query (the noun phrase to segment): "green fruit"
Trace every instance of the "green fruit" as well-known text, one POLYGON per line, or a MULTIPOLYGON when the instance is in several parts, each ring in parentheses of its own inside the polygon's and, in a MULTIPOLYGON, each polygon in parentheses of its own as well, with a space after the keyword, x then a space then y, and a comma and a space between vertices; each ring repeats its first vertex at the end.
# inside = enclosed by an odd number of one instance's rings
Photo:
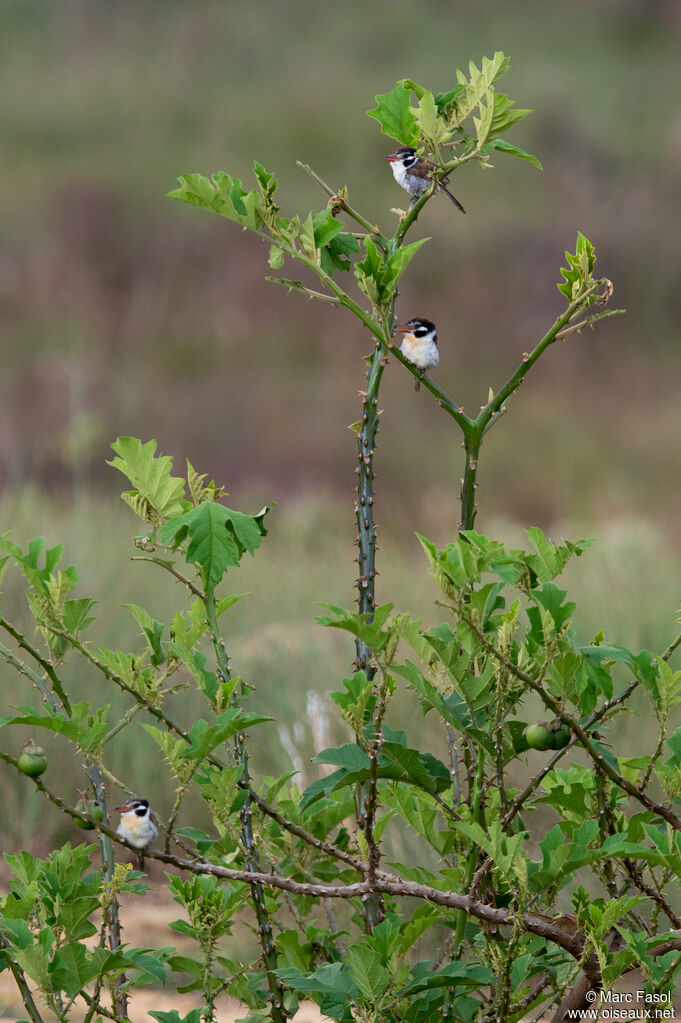
POLYGON ((570 741, 571 733, 568 726, 559 721, 554 721, 550 727, 551 734, 550 749, 557 750, 565 748, 570 741))
MULTIPOLYGON (((86 813, 96 821, 101 823, 104 819, 104 813, 102 808, 97 803, 90 801, 85 807, 81 801, 77 804, 75 809, 82 813, 86 813)), ((74 818, 77 827, 83 830, 93 830, 95 826, 92 822, 82 820, 78 818, 74 818)))
POLYGON ((551 743, 553 740, 553 734, 548 726, 545 723, 529 724, 525 730, 524 734, 529 748, 539 750, 547 750, 551 748, 551 743))
POLYGON ((42 750, 38 747, 27 747, 22 753, 19 758, 17 764, 19 771, 25 775, 32 777, 38 777, 44 772, 47 766, 47 761, 42 750))

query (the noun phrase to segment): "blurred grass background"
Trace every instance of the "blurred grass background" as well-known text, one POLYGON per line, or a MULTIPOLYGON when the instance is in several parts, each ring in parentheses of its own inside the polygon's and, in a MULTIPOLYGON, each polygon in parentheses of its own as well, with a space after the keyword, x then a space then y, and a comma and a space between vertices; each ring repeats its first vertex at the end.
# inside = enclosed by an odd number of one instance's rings
MULTIPOLYGON (((231 505, 253 511, 276 499, 263 550, 236 575, 233 587, 253 594, 230 613, 227 639, 235 667, 257 686, 253 701, 291 724, 253 735, 255 769, 273 773, 308 760, 327 711, 306 707, 309 690, 324 696, 350 668, 353 650, 345 637, 312 624, 320 601, 352 604, 354 435, 367 338, 340 312, 305 302, 266 283, 266 250, 232 224, 165 199, 180 172, 226 170, 248 181, 253 158, 278 173, 284 212, 318 210, 326 198, 294 165, 295 157, 310 163, 333 186, 348 185, 352 204, 389 231, 404 198, 381 159, 392 144, 363 113, 402 76, 442 91, 454 84, 456 68, 501 48, 513 61, 501 88, 534 112, 509 137, 542 159, 544 172, 499 155, 493 172, 465 166, 451 185, 469 212, 464 218, 436 200, 424 211, 413 237, 432 237, 404 281, 399 314, 426 314, 440 326, 442 386, 471 412, 499 387, 563 307, 555 285, 564 253, 581 229, 598 249, 597 270, 615 283, 615 303, 629 312, 548 352, 485 443, 481 459, 478 529, 516 539, 521 526, 540 524, 555 538, 595 535, 599 542, 568 573, 584 640, 603 626, 611 640, 661 651, 672 635, 679 598, 679 370, 681 112, 678 105, 680 10, 666 0, 428 1, 327 4, 162 0, 6 1, 0 11, 0 132, 5 144, 5 186, 0 193, 0 312, 4 350, 0 386, 0 527, 22 543, 39 534, 65 545, 84 587, 102 602, 92 641, 118 647, 139 642, 121 601, 136 601, 163 619, 180 596, 148 566, 126 564, 138 523, 117 499, 123 480, 105 465, 110 440, 123 433, 159 440, 159 449, 227 484, 231 505)), ((415 530, 443 544, 454 536, 461 461, 458 436, 433 404, 394 363, 383 384, 377 511, 382 548, 378 597, 434 621, 436 588, 426 575, 415 530)), ((62 822, 4 771, 0 831, 7 849, 58 839, 62 822)), ((165 812, 173 794, 151 741, 137 726, 128 746, 119 746, 114 769, 165 812)), ((73 692, 121 706, 92 672, 70 664, 73 692)), ((26 702, 27 694, 10 668, 0 666, 4 703, 26 702)), ((8 575, 2 600, 7 616, 22 621, 19 583, 8 575)), ((55 787, 74 788, 73 766, 62 761, 55 765, 55 787)), ((413 741, 434 744, 424 730, 413 741)))

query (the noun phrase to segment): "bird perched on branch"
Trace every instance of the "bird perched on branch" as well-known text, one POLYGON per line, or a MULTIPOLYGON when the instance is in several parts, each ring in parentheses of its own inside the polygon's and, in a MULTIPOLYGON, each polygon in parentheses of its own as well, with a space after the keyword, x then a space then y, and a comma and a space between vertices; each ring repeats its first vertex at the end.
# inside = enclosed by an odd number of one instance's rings
POLYGON ((158 832, 151 818, 151 813, 148 799, 131 798, 123 804, 113 809, 121 814, 121 820, 115 832, 138 850, 139 866, 143 870, 144 859, 143 851, 157 838, 158 832))
MULTIPOLYGON (((435 368, 439 363, 439 355, 436 325, 431 321, 422 317, 417 317, 396 325, 394 329, 404 335, 400 349, 405 358, 419 369, 422 375, 427 370, 435 368)), ((415 390, 420 390, 420 379, 415 377, 415 390)))
MULTIPOLYGON (((397 183, 409 193, 412 198, 412 202, 416 201, 421 195, 433 182, 433 173, 436 169, 434 165, 426 160, 417 156, 414 147, 405 146, 384 157, 391 165, 392 172, 397 183)), ((446 187, 449 178, 445 177, 438 182, 437 191, 445 194, 450 200, 462 213, 466 212, 462 205, 446 187)))

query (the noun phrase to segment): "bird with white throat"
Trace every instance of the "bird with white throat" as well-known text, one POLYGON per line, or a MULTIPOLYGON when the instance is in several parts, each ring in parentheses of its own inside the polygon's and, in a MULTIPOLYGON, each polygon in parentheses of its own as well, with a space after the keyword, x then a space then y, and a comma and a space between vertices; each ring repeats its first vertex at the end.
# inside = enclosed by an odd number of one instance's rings
MULTIPOLYGON (((437 168, 433 164, 417 155, 415 149, 410 146, 405 146, 384 157, 390 164, 396 182, 409 193, 412 198, 412 205, 432 184, 434 179, 433 175, 437 168)), ((443 193, 462 213, 466 212, 462 205, 447 188, 448 178, 442 176, 437 185, 436 191, 443 193)))
POLYGON ((131 798, 123 804, 113 809, 121 814, 121 819, 115 833, 123 838, 138 851, 140 869, 143 869, 144 860, 143 851, 157 838, 158 832, 152 820, 149 800, 142 798, 131 798))
MULTIPOLYGON (((426 370, 435 369, 439 363, 439 352, 437 338, 437 329, 433 322, 423 317, 415 317, 403 323, 395 324, 395 330, 403 334, 403 338, 400 349, 407 360, 421 371, 421 377, 426 370)), ((415 382, 415 390, 420 390, 420 378, 416 377, 415 382)))

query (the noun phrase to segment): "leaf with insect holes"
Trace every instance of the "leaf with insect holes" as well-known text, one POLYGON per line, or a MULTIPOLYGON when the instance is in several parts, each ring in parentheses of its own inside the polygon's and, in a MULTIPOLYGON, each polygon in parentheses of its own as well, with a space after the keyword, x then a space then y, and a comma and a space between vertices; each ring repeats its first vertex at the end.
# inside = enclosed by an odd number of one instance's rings
POLYGON ((176 517, 164 524, 159 533, 160 543, 176 547, 187 539, 189 540, 185 556, 187 561, 199 567, 207 590, 213 591, 229 566, 237 566, 246 550, 252 554, 260 545, 262 536, 267 534, 262 521, 267 510, 257 517, 231 510, 213 501, 206 501, 182 515, 176 517))
POLYGON ((349 271, 352 265, 349 257, 359 252, 360 248, 359 242, 351 233, 340 233, 321 249, 321 267, 327 273, 332 275, 334 270, 349 271))
POLYGON ((388 93, 376 95, 377 107, 367 111, 367 115, 379 121, 383 133, 405 145, 413 145, 417 142, 419 133, 417 123, 411 104, 411 89, 404 80, 396 83, 395 87, 388 93))

